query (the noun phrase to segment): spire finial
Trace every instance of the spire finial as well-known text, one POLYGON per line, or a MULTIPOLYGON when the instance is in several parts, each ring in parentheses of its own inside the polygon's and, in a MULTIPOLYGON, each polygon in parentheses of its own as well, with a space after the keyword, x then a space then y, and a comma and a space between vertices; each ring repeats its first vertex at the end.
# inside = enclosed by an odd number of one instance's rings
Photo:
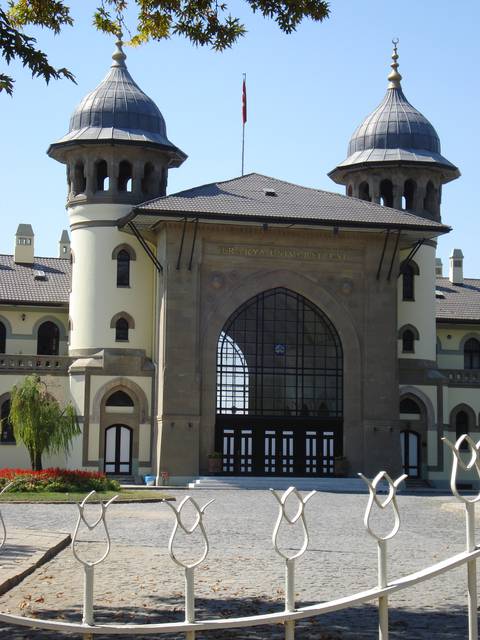
POLYGON ((121 67, 125 68, 126 67, 125 63, 126 55, 123 50, 123 44, 124 44, 122 39, 123 35, 121 31, 118 34, 118 38, 115 44, 116 48, 112 55, 113 62, 112 67, 121 67))
POLYGON ((399 42, 399 38, 394 38, 392 41, 393 47, 391 68, 393 68, 388 77, 389 83, 389 88, 400 88, 400 82, 402 77, 398 70, 399 65, 397 61, 399 57, 397 50, 397 46, 399 42))

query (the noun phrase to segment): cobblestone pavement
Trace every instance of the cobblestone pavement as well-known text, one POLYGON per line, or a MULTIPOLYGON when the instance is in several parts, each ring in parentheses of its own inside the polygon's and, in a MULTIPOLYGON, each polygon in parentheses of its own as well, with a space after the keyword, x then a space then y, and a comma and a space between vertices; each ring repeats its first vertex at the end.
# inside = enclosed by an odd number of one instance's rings
MULTIPOLYGON (((215 497, 215 502, 206 510, 205 523, 211 546, 210 555, 196 573, 197 617, 238 616, 283 609, 283 564, 272 548, 271 536, 278 508, 272 496, 266 491, 192 491, 200 505, 215 497)), ((168 557, 167 547, 174 516, 166 504, 113 504, 108 511, 113 545, 109 559, 97 569, 95 580, 95 616, 97 621, 134 622, 174 621, 183 619, 183 574, 168 557)), ((362 522, 367 496, 319 492, 307 505, 307 517, 311 534, 309 551, 297 565, 296 591, 298 604, 306 604, 327 600, 373 586, 376 580, 376 549, 374 541, 366 534, 362 522)), ((402 518, 401 530, 389 546, 389 575, 393 578, 412 572, 464 549, 464 515, 450 497, 401 495, 398 499, 402 518)), ((456 640, 467 637, 466 600, 466 567, 391 596, 391 640, 456 640)), ((82 572, 67 549, 0 598, 0 610, 18 614, 73 620, 81 620, 82 572)), ((373 604, 330 614, 298 624, 297 638, 308 640, 360 640, 376 638, 376 610, 373 604)), ((7 525, 38 530, 72 531, 76 520, 76 505, 6 505, 3 512, 7 525)), ((283 638, 281 626, 197 633, 198 640, 283 638)), ((0 640, 44 640, 80 637, 0 625, 0 640)), ((293 547, 294 533, 282 536, 286 547, 293 547)), ((178 553, 186 553, 187 548, 180 539, 178 553)), ((98 553, 100 540, 89 547, 98 553)), ((185 492, 173 492, 179 501, 185 492)), ((94 636, 102 639, 127 636, 94 636)))

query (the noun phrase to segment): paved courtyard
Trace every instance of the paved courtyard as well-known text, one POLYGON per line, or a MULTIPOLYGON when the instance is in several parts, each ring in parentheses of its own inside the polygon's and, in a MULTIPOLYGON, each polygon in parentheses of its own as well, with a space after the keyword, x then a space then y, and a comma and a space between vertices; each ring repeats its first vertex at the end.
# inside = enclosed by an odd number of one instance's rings
MULTIPOLYGON (((215 501, 206 511, 205 522, 211 546, 210 555, 196 573, 197 618, 245 615, 283 609, 283 564, 272 548, 271 537, 278 509, 275 499, 266 491, 200 490, 192 493, 201 505, 214 497, 215 501)), ((112 542, 111 556, 97 570, 95 580, 95 615, 97 621, 134 622, 174 621, 183 619, 183 572, 169 559, 167 547, 174 520, 171 510, 164 504, 113 504, 108 513, 112 542)), ((365 531, 362 522, 367 495, 317 493, 306 506, 311 536, 309 550, 297 566, 296 594, 298 604, 314 603, 374 586, 376 579, 376 546, 365 531)), ((400 495, 398 499, 402 521, 401 531, 389 546, 390 577, 398 577, 438 561, 464 549, 464 515, 450 497, 400 495)), ((461 568, 391 597, 391 639, 421 639, 456 640, 467 637, 465 568, 461 568)), ((81 569, 67 549, 0 598, 0 609, 13 613, 80 621, 83 587, 81 569)), ((365 605, 297 624, 297 638, 309 640, 358 640, 375 638, 377 621, 375 605, 365 605)), ((7 526, 30 530, 32 547, 41 531, 72 532, 76 521, 76 505, 7 505, 2 508, 7 526)), ((199 639, 245 639, 282 638, 283 632, 279 625, 264 628, 197 633, 199 639)), ((0 639, 13 640, 61 638, 60 634, 0 625, 0 639)), ((90 534, 84 538, 97 541, 89 550, 99 552, 103 547, 100 540, 90 534)), ((287 548, 294 545, 296 531, 282 538, 287 548)), ((173 491, 178 503, 187 493, 173 491)), ((179 555, 188 551, 179 539, 179 555)), ((190 547, 199 553, 198 538, 190 547)))

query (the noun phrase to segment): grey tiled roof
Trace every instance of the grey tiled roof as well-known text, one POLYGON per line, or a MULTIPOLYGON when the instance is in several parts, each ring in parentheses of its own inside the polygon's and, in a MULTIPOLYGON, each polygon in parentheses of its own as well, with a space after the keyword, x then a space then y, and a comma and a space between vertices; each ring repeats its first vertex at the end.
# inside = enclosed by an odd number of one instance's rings
POLYGON ((437 320, 447 321, 448 320, 459 322, 463 321, 470 322, 476 321, 480 323, 480 279, 464 279, 463 285, 455 285, 450 282, 448 278, 437 278, 436 285, 437 291, 443 294, 444 298, 436 298, 437 310, 436 314, 437 320))
POLYGON ((0 303, 7 303, 59 305, 64 306, 68 304, 71 285, 71 266, 69 260, 56 258, 44 258, 36 257, 33 265, 16 264, 12 255, 0 255, 0 303), (45 273, 46 279, 42 280, 35 279, 35 270, 40 270, 45 273))
POLYGON ((208 184, 150 201, 135 208, 135 224, 140 227, 152 227, 162 218, 166 216, 179 217, 183 215, 200 216, 205 220, 227 220, 231 218, 247 220, 286 221, 323 224, 322 223, 364 227, 385 227, 420 229, 441 233, 450 229, 436 222, 391 208, 334 193, 301 186, 255 173, 251 173, 245 176, 222 182, 208 184), (272 196, 265 194, 272 189, 276 195, 272 196))
POLYGON ((338 167, 343 167, 357 164, 395 161, 418 162, 440 165, 456 171, 456 167, 441 155, 440 140, 432 124, 414 107, 410 104, 400 87, 389 88, 384 98, 378 107, 364 120, 353 134, 349 144, 348 156, 338 167))
POLYGON ((34 233, 31 225, 30 224, 20 223, 18 226, 16 233, 17 236, 27 236, 34 237, 34 233))

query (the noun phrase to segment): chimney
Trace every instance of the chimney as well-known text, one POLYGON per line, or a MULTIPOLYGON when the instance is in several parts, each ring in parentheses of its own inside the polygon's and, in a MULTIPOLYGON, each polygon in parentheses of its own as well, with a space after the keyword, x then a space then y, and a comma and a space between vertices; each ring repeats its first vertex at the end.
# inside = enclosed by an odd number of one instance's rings
POLYGON ((463 285, 463 259, 464 257, 462 251, 459 249, 453 249, 450 258, 450 262, 449 279, 452 284, 459 285, 463 285))
POLYGON ((59 242, 59 258, 64 259, 70 260, 71 256, 71 245, 69 236, 67 230, 63 230, 59 242))
POLYGON ((30 224, 19 224, 15 237, 14 258, 14 262, 16 263, 32 265, 34 262, 34 233, 30 224))
POLYGON ((436 277, 443 277, 443 266, 441 258, 436 258, 435 263, 435 273, 436 277))

